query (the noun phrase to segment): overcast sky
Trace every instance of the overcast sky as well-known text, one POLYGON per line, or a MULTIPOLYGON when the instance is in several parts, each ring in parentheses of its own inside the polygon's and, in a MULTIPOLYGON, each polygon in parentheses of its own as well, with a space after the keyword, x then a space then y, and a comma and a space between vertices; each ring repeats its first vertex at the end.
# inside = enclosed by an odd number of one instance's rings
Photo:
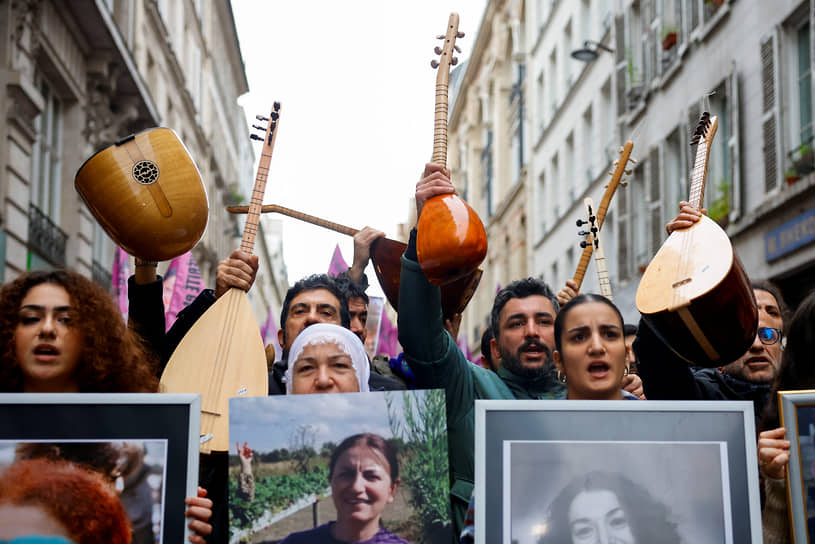
MULTIPOLYGON (((264 201, 281 205, 358 229, 368 224, 395 238, 397 224, 405 221, 415 185, 432 153, 434 95, 436 71, 430 67, 437 35, 444 33, 451 12, 458 12, 464 37, 456 41, 462 50, 461 62, 470 56, 487 0, 348 0, 281 1, 277 0, 232 0, 250 91, 239 100, 250 118, 259 113, 267 114, 274 100, 282 102, 281 117, 264 201)), ((283 218, 284 254, 291 283, 310 273, 325 272, 337 242, 349 266, 353 256, 353 238, 293 219, 283 218)), ((369 266, 370 295, 382 295, 369 266)))

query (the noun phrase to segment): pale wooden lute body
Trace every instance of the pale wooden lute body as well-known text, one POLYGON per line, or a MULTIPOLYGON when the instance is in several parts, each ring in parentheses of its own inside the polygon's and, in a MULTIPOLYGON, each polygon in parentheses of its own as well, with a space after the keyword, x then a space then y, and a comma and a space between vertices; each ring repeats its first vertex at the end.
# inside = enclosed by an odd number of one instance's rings
MULTIPOLYGON (((245 292, 233 287, 220 297, 190 329, 173 353, 161 377, 160 388, 161 392, 189 392, 201 394, 201 450, 204 454, 213 451, 228 451, 230 446, 228 406, 230 397, 268 396, 268 374, 265 351, 258 324, 255 319, 245 292)), ((267 128, 248 214, 240 249, 248 253, 252 253, 275 139, 279 117, 280 103, 275 103, 267 128)))
MULTIPOLYGON (((744 354, 754 340, 758 324, 756 303, 750 283, 727 235, 720 226, 706 216, 702 216, 701 220, 689 228, 674 231, 653 258, 640 281, 636 297, 636 304, 644 320, 671 349, 692 363, 701 366, 719 366, 732 362, 744 354)), ((700 139, 692 179, 689 203, 701 209, 709 148, 717 127, 717 117, 703 117, 694 139, 700 139)))
POLYGON ((93 215, 110 237, 129 254, 148 261, 165 261, 181 255, 192 248, 200 239, 206 227, 208 216, 207 195, 199 172, 191 156, 173 130, 166 128, 152 128, 127 137, 91 156, 79 169, 75 177, 75 187, 93 215))
MULTIPOLYGON (((386 297, 394 310, 398 311, 399 285, 401 270, 401 257, 407 247, 405 243, 382 237, 373 242, 370 249, 371 258, 377 278, 386 297)), ((452 318, 454 314, 463 312, 473 295, 482 275, 482 269, 477 269, 470 274, 441 286, 442 311, 445 318, 452 318)), ((278 213, 335 231, 353 237, 359 230, 274 204, 262 205, 262 213, 278 213)), ((226 209, 231 213, 248 213, 249 206, 230 206, 226 209)))

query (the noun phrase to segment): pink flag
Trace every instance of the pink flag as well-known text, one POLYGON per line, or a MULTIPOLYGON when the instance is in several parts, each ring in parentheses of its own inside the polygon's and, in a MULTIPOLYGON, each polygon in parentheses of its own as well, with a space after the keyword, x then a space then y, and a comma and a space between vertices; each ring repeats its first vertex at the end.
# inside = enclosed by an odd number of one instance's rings
MULTIPOLYGON (((170 280, 172 284, 171 295, 165 302, 165 318, 167 331, 171 327, 180 311, 192 302, 205 287, 198 265, 190 252, 186 252, 172 261, 168 269, 165 281, 170 280)), ((165 296, 168 289, 165 288, 165 296)))
POLYGON ((467 338, 466 332, 461 332, 458 337, 457 344, 459 348, 464 355, 467 360, 470 361, 472 356, 468 343, 467 338))
POLYGON ((380 326, 378 348, 378 353, 385 353, 389 355, 389 357, 395 357, 402 351, 398 341, 398 331, 396 326, 390 320, 387 313, 383 311, 380 326))
POLYGON ((111 293, 116 301, 122 314, 126 320, 128 316, 128 311, 129 307, 128 298, 127 282, 130 275, 129 264, 129 255, 117 246, 114 253, 114 259, 112 269, 112 278, 111 293))
POLYGON ((328 270, 328 274, 332 276, 337 276, 342 273, 348 270, 348 266, 342 255, 340 249, 339 244, 337 244, 331 259, 328 270))

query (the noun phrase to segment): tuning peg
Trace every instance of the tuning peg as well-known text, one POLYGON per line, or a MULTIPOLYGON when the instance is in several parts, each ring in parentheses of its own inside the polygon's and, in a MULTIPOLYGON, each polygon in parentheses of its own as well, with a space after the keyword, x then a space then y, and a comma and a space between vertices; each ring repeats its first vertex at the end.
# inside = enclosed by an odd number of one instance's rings
POLYGON ((586 236, 590 233, 587 231, 585 231, 581 230, 580 232, 579 230, 577 234, 580 236, 586 236))
POLYGON ((438 61, 434 60, 432 60, 431 63, 430 62, 432 68, 438 68, 439 64, 438 61))
POLYGON ((626 175, 631 175, 633 170, 631 169, 627 169, 625 170, 624 171, 626 175))
POLYGON ((436 39, 443 40, 447 37, 444 35, 438 35, 437 34, 436 39))
POLYGON ((621 147, 619 147, 617 152, 620 153, 621 153, 625 150, 624 149, 621 145, 621 147))
POLYGON ((576 221, 576 225, 579 227, 580 227, 587 223, 587 222, 581 219, 577 219, 576 221))
POLYGON ((264 121, 265 122, 269 120, 269 119, 270 118, 259 115, 256 115, 256 119, 260 121, 264 121))
POLYGON ((626 180, 624 180, 620 182, 620 185, 625 187, 626 186, 628 185, 628 181, 626 180))
POLYGON ((635 164, 638 162, 637 160, 633 158, 629 158, 629 161, 635 164))
POLYGON ((265 131, 265 127, 258 125, 252 125, 252 128, 263 131, 265 131))
POLYGON ((264 138, 258 135, 253 133, 254 134, 250 134, 250 139, 255 140, 262 141, 264 138))
POLYGON ((451 65, 456 66, 458 62, 458 58, 456 57, 452 57, 451 61, 451 65))
POLYGON ((440 55, 442 52, 442 48, 438 46, 437 45, 434 49, 434 51, 435 53, 440 55))
POLYGON ((579 245, 580 245, 581 248, 586 248, 589 244, 585 241, 581 241, 579 245))
POLYGON ((457 38, 463 38, 465 35, 465 33, 461 31, 458 31, 456 35, 457 38))
POLYGON ((459 53, 461 53, 462 52, 460 47, 458 45, 454 45, 454 50, 459 53))

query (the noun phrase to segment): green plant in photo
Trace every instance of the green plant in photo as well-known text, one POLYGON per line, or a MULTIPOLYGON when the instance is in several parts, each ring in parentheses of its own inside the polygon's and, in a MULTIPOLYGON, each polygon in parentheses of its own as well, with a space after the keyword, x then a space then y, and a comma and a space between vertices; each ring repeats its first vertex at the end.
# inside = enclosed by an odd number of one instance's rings
POLYGON ((402 413, 404 425, 396 409, 392 407, 392 400, 386 396, 390 426, 394 437, 401 440, 404 462, 402 468, 402 482, 410 491, 410 502, 417 514, 418 521, 425 530, 422 542, 434 542, 432 532, 450 526, 449 504, 448 451, 447 444, 445 395, 440 391, 428 391, 422 396, 416 396, 414 392, 404 392, 402 395, 404 406, 402 413))

